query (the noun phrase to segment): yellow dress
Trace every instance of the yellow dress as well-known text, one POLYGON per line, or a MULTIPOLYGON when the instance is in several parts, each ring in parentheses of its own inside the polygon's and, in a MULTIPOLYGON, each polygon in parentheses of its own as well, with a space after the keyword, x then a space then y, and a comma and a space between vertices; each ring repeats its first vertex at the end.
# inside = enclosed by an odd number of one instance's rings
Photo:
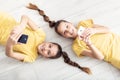
MULTIPOLYGON (((28 36, 28 40, 26 44, 18 44, 13 47, 14 51, 16 51, 26 55, 25 60, 24 58, 24 62, 31 62, 35 61, 35 60, 38 56, 37 50, 37 46, 45 40, 45 34, 42 29, 37 29, 39 30, 34 31, 29 27, 27 26, 23 32, 23 34, 27 34, 28 36)), ((14 28, 14 26, 19 24, 19 23, 15 21, 15 19, 6 13, 0 12, 0 45, 6 45, 6 42, 12 29, 14 28)))
MULTIPOLYGON (((104 60, 111 63, 111 64, 120 69, 120 35, 115 34, 111 32, 104 34, 103 33, 95 34, 90 37, 91 42, 102 52, 105 57, 104 60)), ((76 53, 76 55, 80 57, 81 56, 81 52, 84 50, 85 50, 89 49, 84 42, 80 40, 77 38, 73 41, 73 43, 72 47, 74 52, 76 53)), ((87 20, 81 21, 80 22, 77 27, 78 29, 80 26, 87 27, 92 27, 93 25, 93 20, 91 19, 87 20)))

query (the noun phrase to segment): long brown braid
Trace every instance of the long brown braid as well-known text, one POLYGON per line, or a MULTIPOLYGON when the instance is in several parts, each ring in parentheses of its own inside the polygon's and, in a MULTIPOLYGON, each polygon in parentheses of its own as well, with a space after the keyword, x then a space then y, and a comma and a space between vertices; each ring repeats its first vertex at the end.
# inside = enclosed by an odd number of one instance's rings
POLYGON ((59 20, 55 22, 55 21, 50 20, 48 16, 44 13, 44 11, 40 9, 35 5, 31 3, 28 3, 30 4, 26 7, 33 10, 37 10, 42 17, 43 15, 44 21, 45 21, 49 23, 49 27, 53 28, 54 27, 55 28, 55 32, 60 35, 62 36, 58 31, 58 29, 57 29, 60 23, 63 22, 69 22, 65 20, 59 20))
POLYGON ((72 66, 76 67, 89 74, 93 74, 92 73, 89 68, 85 67, 82 67, 77 63, 73 61, 71 61, 67 53, 62 51, 62 49, 60 45, 56 43, 52 43, 58 46, 58 51, 56 55, 56 56, 51 57, 49 58, 55 59, 60 57, 61 55, 64 59, 64 62, 72 66))
POLYGON ((35 5, 31 3, 28 4, 30 5, 26 7, 33 10, 37 10, 42 17, 43 15, 44 20, 49 23, 49 25, 51 28, 55 26, 56 24, 56 22, 55 21, 51 21, 48 16, 47 17, 43 10, 40 9, 35 5))
POLYGON ((91 74, 91 72, 89 68, 85 67, 81 67, 78 63, 71 61, 66 52, 62 52, 63 58, 64 58, 64 62, 75 67, 77 67, 83 71, 89 74, 91 74))

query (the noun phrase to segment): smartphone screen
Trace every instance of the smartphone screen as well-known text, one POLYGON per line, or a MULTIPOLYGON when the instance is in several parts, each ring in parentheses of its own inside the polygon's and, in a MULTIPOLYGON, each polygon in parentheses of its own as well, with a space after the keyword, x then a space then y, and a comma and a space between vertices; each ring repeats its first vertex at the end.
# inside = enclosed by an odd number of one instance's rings
POLYGON ((22 34, 20 38, 19 37, 18 42, 26 44, 27 43, 28 35, 22 34))
POLYGON ((81 26, 80 27, 78 30, 78 35, 82 35, 83 31, 84 33, 85 28, 81 26))

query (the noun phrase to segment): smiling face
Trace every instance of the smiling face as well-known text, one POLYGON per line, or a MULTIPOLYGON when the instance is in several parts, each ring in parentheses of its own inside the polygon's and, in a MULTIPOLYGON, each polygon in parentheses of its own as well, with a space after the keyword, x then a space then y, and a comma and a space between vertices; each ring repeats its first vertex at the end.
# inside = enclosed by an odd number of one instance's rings
POLYGON ((48 42, 45 42, 41 44, 38 46, 38 53, 45 57, 47 57, 47 58, 56 56, 56 55, 58 51, 58 46, 52 43, 48 42))
POLYGON ((57 29, 58 33, 60 33, 63 37, 68 38, 75 38, 77 35, 77 29, 73 26, 74 25, 68 22, 62 22, 58 25, 57 29))

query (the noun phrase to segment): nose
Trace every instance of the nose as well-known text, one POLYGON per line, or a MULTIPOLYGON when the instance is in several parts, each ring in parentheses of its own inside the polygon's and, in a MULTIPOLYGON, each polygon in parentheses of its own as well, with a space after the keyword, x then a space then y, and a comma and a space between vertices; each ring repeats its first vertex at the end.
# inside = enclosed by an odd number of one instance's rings
POLYGON ((45 55, 47 55, 47 51, 45 49, 44 54, 45 55))
POLYGON ((68 28, 65 30, 67 31, 65 32, 70 34, 71 33, 71 29, 69 28, 68 28))
POLYGON ((49 49, 45 47, 44 49, 44 53, 47 54, 47 52, 49 49))
POLYGON ((47 47, 45 47, 46 52, 48 50, 50 49, 47 47))

